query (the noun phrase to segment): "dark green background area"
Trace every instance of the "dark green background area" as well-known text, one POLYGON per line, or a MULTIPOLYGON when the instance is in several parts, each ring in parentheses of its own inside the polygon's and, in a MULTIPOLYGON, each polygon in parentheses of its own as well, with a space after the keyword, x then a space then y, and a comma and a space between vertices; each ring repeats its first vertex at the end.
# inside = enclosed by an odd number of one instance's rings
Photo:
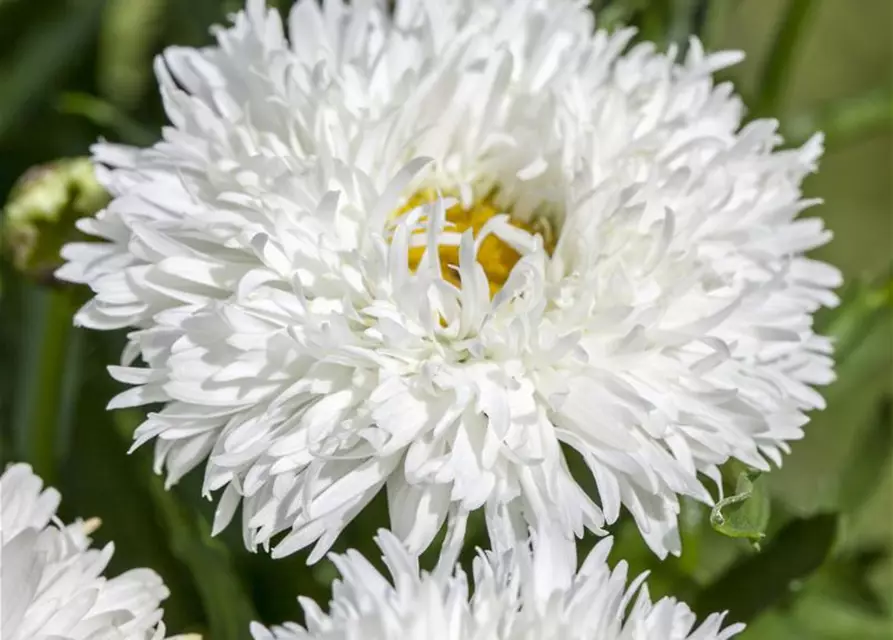
MULTIPOLYGON (((829 133, 820 173, 808 179, 806 193, 826 202, 809 213, 823 216, 836 238, 816 256, 841 267, 847 278, 842 309, 822 313, 817 322, 845 345, 838 381, 827 390, 828 410, 817 415, 780 470, 756 480, 771 497, 772 510, 766 539, 759 554, 743 540, 725 537, 709 528, 706 508, 687 504, 682 517, 686 555, 658 564, 626 520, 614 527, 618 540, 611 560, 628 559, 634 572, 650 569, 652 595, 677 594, 701 612, 723 607, 751 623, 745 639, 871 640, 893 637, 893 539, 893 470, 890 457, 893 338, 890 282, 893 227, 893 0, 603 0, 593 3, 606 22, 628 19, 662 47, 697 31, 710 48, 744 49, 748 60, 729 72, 753 112, 777 116, 788 139, 801 141, 818 126, 829 133), (789 60, 776 45, 791 10, 804 16, 799 39, 791 40, 789 60), (773 96, 772 78, 781 78, 773 96)), ((303 553, 279 562, 243 550, 237 524, 217 539, 210 539, 208 523, 214 505, 200 498, 200 470, 168 493, 151 470, 151 445, 127 457, 131 430, 141 420, 139 412, 105 412, 105 403, 119 388, 104 371, 120 351, 122 336, 93 334, 70 329, 70 315, 86 293, 52 287, 16 273, 7 259, 0 259, 0 461, 27 460, 63 492, 63 518, 101 516, 103 525, 94 538, 117 543, 111 572, 148 565, 163 575, 172 593, 165 606, 171 632, 197 631, 214 640, 247 638, 247 620, 278 621, 300 617, 294 599, 300 592, 325 602, 335 570, 327 561, 308 569, 303 553)), ((169 44, 197 45, 209 42, 208 29, 241 3, 224 0, 0 0, 0 202, 25 169, 61 157, 85 155, 98 136, 142 144, 153 141, 164 121, 151 70, 152 57, 169 44)), ((387 522, 385 506, 380 498, 349 528, 336 548, 357 547, 373 557, 372 534, 387 522)), ((485 544, 479 521, 472 521, 473 543, 485 544)))

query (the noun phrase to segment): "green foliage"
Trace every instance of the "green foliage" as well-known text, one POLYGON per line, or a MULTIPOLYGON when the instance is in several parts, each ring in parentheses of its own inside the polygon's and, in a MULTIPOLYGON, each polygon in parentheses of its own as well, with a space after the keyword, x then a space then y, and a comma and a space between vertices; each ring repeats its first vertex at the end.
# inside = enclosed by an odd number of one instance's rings
POLYGON ((795 590, 798 581, 807 577, 820 567, 828 555, 834 543, 838 520, 835 515, 820 514, 806 519, 794 519, 782 528, 765 546, 759 553, 743 557, 701 592, 693 607, 703 615, 713 611, 728 610, 731 619, 748 622, 795 590))
POLYGON ((871 281, 864 278, 858 279, 848 287, 843 302, 826 326, 821 327, 822 331, 835 339, 835 351, 837 362, 841 364, 845 363, 871 333, 874 327, 893 317, 893 265, 886 274, 871 281))
POLYGON ((795 144, 803 142, 816 131, 823 131, 826 136, 826 147, 833 149, 864 138, 890 127, 893 122, 893 87, 887 86, 816 110, 795 115, 786 125, 786 131, 790 140, 795 144))
POLYGON ((784 90, 788 85, 793 70, 794 56, 798 49, 799 42, 804 33, 808 20, 819 5, 813 0, 788 0, 775 33, 771 47, 764 60, 758 83, 757 94, 753 105, 754 113, 760 117, 771 117, 775 115, 782 99, 784 90))
POLYGON ((710 514, 710 524, 719 533, 734 538, 745 538, 751 540, 755 549, 760 550, 760 541, 764 538, 770 515, 770 498, 765 486, 766 480, 758 470, 746 469, 739 473, 734 494, 717 501, 710 514))
POLYGON ((105 0, 71 0, 67 2, 53 2, 56 12, 42 24, 43 28, 28 31, 24 42, 20 43, 15 56, 8 56, 0 64, 0 84, 3 88, 4 97, 0 104, 0 139, 4 139, 22 117, 24 111, 53 90, 62 74, 77 59, 69 53, 84 47, 95 37, 105 0))
POLYGON ((888 469, 893 449, 893 399, 887 395, 882 401, 868 428, 852 451, 849 461, 841 475, 838 487, 837 503, 842 511, 847 514, 856 514, 865 505, 881 484, 884 472, 888 469))
POLYGON ((219 640, 239 640, 252 621, 258 618, 251 600, 236 571, 228 549, 221 541, 211 537, 209 524, 202 516, 192 512, 171 493, 165 490, 160 478, 154 477, 149 479, 149 490, 157 512, 167 531, 171 553, 196 577, 195 586, 199 593, 207 621, 209 637, 219 640))
MULTIPOLYGON (((840 640, 890 638, 891 498, 891 349, 893 345, 893 282, 890 271, 877 278, 861 278, 889 259, 891 107, 889 40, 860 42, 855 53, 826 36, 810 55, 803 54, 811 35, 833 11, 831 33, 862 33, 883 19, 888 0, 866 0, 857 7, 848 0, 765 2, 761 0, 595 0, 600 27, 636 26, 644 38, 685 50, 689 36, 698 34, 713 48, 744 48, 752 61, 731 74, 747 92, 749 112, 757 116, 790 113, 781 126, 792 145, 801 142, 817 128, 826 130, 831 167, 838 156, 845 160, 816 177, 807 190, 829 201, 821 212, 839 237, 821 257, 846 266, 847 285, 840 308, 823 316, 820 330, 836 338, 839 380, 825 392, 830 407, 807 427, 807 442, 796 445, 783 470, 762 474, 730 465, 725 471, 736 486, 712 508, 685 499, 682 504, 683 557, 657 561, 627 517, 617 524, 614 560, 627 559, 633 573, 649 569, 651 593, 686 598, 699 613, 723 609, 751 626, 742 638, 840 640), (883 182, 873 196, 846 190, 845 170, 883 182), (829 90, 826 74, 832 63, 845 65, 845 74, 863 81, 829 90), (830 98, 818 100, 803 83, 811 72, 830 98), (863 144, 881 149, 854 161, 844 153, 863 144), (850 231, 867 226, 874 244, 868 246, 850 231)), ((237 526, 214 538, 209 537, 210 505, 199 498, 200 471, 167 492, 152 473, 150 450, 126 454, 138 412, 109 413, 104 406, 119 389, 104 370, 120 354, 121 336, 88 334, 71 328, 71 317, 86 292, 58 287, 48 278, 62 243, 76 237, 72 221, 101 207, 105 200, 79 159, 98 136, 142 146, 157 138, 164 121, 150 61, 167 45, 202 45, 209 41, 209 27, 242 4, 236 0, 0 0, 0 83, 0 191, 6 206, 2 223, 7 250, 0 260, 0 455, 3 463, 25 459, 63 492, 62 518, 99 516, 103 523, 94 538, 117 543, 112 572, 148 565, 160 573, 173 594, 164 605, 171 632, 197 631, 214 640, 243 637, 248 619, 276 622, 298 615, 294 599, 300 592, 324 603, 335 571, 328 561, 308 569, 301 554, 275 562, 244 550, 237 526), (12 187, 33 166, 46 168, 12 187)), ((347 531, 336 548, 358 547, 375 561, 372 535, 386 523, 387 507, 380 496, 347 531)), ((471 519, 472 544, 485 544, 479 517, 471 519)))
POLYGON ((155 45, 160 38, 165 14, 169 0, 107 0, 98 41, 98 56, 97 79, 99 93, 111 103, 125 109, 135 107, 149 89, 152 75, 152 59, 155 45))

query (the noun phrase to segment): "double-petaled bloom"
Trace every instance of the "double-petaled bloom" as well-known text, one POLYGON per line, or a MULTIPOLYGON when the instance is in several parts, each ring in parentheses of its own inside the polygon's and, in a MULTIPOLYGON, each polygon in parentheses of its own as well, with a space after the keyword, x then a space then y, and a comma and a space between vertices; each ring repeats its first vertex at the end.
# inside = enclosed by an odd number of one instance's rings
POLYGON ((159 575, 148 569, 134 569, 113 578, 103 576, 114 550, 111 543, 101 549, 91 548, 90 533, 99 525, 97 520, 78 520, 68 525, 61 524, 55 514, 60 500, 59 493, 53 489, 43 489, 43 484, 27 464, 15 464, 6 469, 0 478, 0 605, 0 636, 5 640, 162 640, 165 631, 160 604, 169 594, 159 575))
POLYGON ((381 532, 377 540, 391 578, 381 575, 369 561, 355 551, 331 556, 342 577, 333 584, 333 596, 327 613, 311 600, 301 599, 305 622, 303 626, 291 623, 269 629, 256 624, 251 628, 255 640, 410 640, 421 638, 442 640, 729 640, 745 627, 738 623, 723 627, 724 614, 710 614, 699 624, 688 605, 668 597, 652 603, 642 575, 627 585, 627 567, 622 561, 612 571, 606 563, 612 540, 602 540, 588 556, 577 574, 574 548, 556 535, 539 535, 534 541, 533 550, 522 544, 509 551, 480 552, 473 566, 473 596, 470 592, 472 582, 462 569, 440 563, 432 572, 420 572, 416 560, 390 532, 381 532))
POLYGON ((149 149, 99 143, 93 156, 113 202, 80 228, 106 241, 68 245, 60 278, 88 284, 96 295, 76 316, 80 324, 97 329, 135 328, 114 377, 132 385, 111 407, 163 404, 136 432, 136 445, 155 439, 156 463, 171 484, 205 462, 204 491, 220 494, 215 529, 225 527, 241 503, 245 544, 270 546, 281 556, 316 542, 315 561, 378 491, 386 490, 393 530, 413 553, 428 546, 442 525, 483 507, 491 530, 511 524, 519 538, 548 520, 566 536, 602 531, 625 507, 656 554, 681 551, 677 525, 680 495, 711 502, 705 482, 731 457, 762 470, 777 462, 823 399, 813 388, 833 379, 829 340, 812 333, 812 313, 836 302, 837 270, 803 256, 829 239, 820 219, 797 217, 815 201, 802 199, 800 183, 816 166, 822 139, 782 151, 774 120, 742 121, 744 108, 729 83, 715 84, 711 74, 741 59, 734 51, 706 55, 696 39, 682 62, 647 43, 631 45, 632 31, 597 32, 584 2, 565 0, 403 0, 390 13, 380 1, 300 0, 283 26, 279 13, 253 0, 205 49, 171 48, 157 61, 156 69, 170 125, 149 149))

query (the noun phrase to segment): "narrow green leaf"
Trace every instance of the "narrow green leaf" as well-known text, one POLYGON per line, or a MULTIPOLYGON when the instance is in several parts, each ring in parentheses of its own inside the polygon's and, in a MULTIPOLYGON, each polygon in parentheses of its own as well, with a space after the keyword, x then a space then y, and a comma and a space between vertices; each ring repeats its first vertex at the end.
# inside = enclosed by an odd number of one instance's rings
POLYGON ((886 274, 872 282, 857 280, 845 291, 840 305, 827 322, 819 327, 819 332, 833 338, 835 342, 835 358, 839 368, 862 343, 879 323, 893 315, 893 265, 886 274))
POLYGON ((88 94, 72 92, 63 94, 57 104, 58 110, 63 113, 84 117, 96 125, 109 130, 119 137, 123 142, 138 146, 149 146, 158 139, 159 135, 133 119, 113 104, 104 100, 88 94))
POLYGON ((744 557, 737 562, 714 582, 703 589, 694 601, 694 608, 701 616, 716 611, 729 611, 729 620, 748 622, 787 596, 799 581, 807 577, 820 567, 828 555, 835 541, 838 522, 838 516, 830 514, 820 514, 808 518, 792 520, 767 542, 762 552, 744 557))
POLYGON ((235 2, 228 6, 220 0, 191 0, 187 3, 180 0, 174 0, 168 3, 166 39, 183 46, 205 45, 211 41, 210 28, 216 24, 224 24, 226 15, 245 8, 245 2, 235 2))
POLYGON ((709 0, 705 23, 702 29, 702 39, 707 50, 715 50, 723 48, 723 44, 726 40, 725 35, 730 18, 741 3, 741 0, 709 0))
POLYGON ((751 541, 755 549, 759 550, 760 541, 764 538, 770 515, 770 501, 765 479, 758 470, 748 469, 739 473, 734 494, 718 501, 711 511, 710 518, 711 526, 718 532, 731 538, 745 538, 751 541))
POLYGON ((137 106, 153 80, 152 61, 156 45, 161 36, 164 14, 168 0, 108 0, 103 17, 99 40, 97 80, 101 94, 110 102, 125 109, 137 106))
POLYGON ((794 147, 802 144, 816 131, 824 131, 827 149, 839 148, 850 142, 862 138, 883 128, 893 127, 893 90, 887 87, 875 90, 861 96, 846 98, 816 111, 799 114, 788 119, 785 129, 785 137, 794 147))
MULTIPOLYGON (((258 619, 250 598, 239 577, 227 548, 221 541, 211 537, 210 527, 201 515, 191 510, 179 501, 174 493, 165 489, 160 477, 152 475, 145 479, 156 511, 167 532, 171 551, 175 557, 188 567, 195 580, 195 586, 200 596, 207 620, 209 636, 215 640, 238 640, 243 637, 251 622, 258 619)), ((129 441, 134 427, 141 419, 139 412, 120 411, 115 413, 115 421, 120 434, 129 441)))
POLYGON ((636 14, 647 4, 647 0, 615 0, 609 3, 599 3, 607 6, 592 7, 596 12, 596 23, 599 28, 609 30, 628 25, 636 14))
POLYGON ((893 398, 887 396, 883 400, 874 420, 855 447, 842 471, 839 483, 837 503, 842 511, 848 514, 854 514, 868 501, 882 482, 881 477, 893 452, 893 398))
POLYGON ((690 38, 694 36, 700 37, 706 26, 710 4, 707 0, 673 0, 667 40, 671 43, 675 43, 679 48, 679 56, 684 57, 688 49, 690 38))
POLYGON ((671 0, 651 0, 641 4, 642 8, 636 16, 634 24, 638 27, 642 39, 648 41, 657 43, 660 48, 668 43, 672 18, 671 0))
POLYGON ((151 456, 148 451, 129 456, 127 452, 129 441, 124 441, 116 431, 113 414, 105 409, 108 399, 121 388, 105 371, 105 356, 98 351, 98 345, 108 340, 109 334, 86 333, 83 373, 76 395, 72 441, 74 445, 61 466, 61 475, 56 485, 63 493, 60 515, 65 522, 78 518, 99 517, 103 524, 93 536, 98 547, 113 541, 116 549, 105 575, 113 576, 136 567, 148 567, 160 574, 172 595, 164 601, 165 619, 171 634, 203 628, 202 602, 194 585, 203 578, 171 553, 166 528, 153 507, 152 497, 144 479, 151 477, 151 456))
POLYGON ((770 49, 763 62, 762 70, 757 82, 756 93, 757 97, 752 107, 756 117, 771 116, 776 112, 790 77, 797 48, 811 14, 821 3, 814 0, 788 0, 787 4, 770 49))
POLYGON ((43 28, 34 31, 19 45, 17 54, 0 69, 0 84, 3 88, 3 95, 0 101, 0 140, 12 131, 26 111, 44 97, 65 70, 79 59, 76 53, 89 51, 88 43, 97 31, 105 0, 71 0, 62 15, 43 21, 43 28))
POLYGON ((71 407, 64 407, 64 382, 67 362, 66 347, 72 333, 72 305, 68 292, 36 287, 27 294, 25 313, 29 316, 28 347, 24 352, 17 393, 16 431, 25 459, 48 484, 54 483, 57 476, 59 433, 59 418, 62 411, 71 413, 71 407))

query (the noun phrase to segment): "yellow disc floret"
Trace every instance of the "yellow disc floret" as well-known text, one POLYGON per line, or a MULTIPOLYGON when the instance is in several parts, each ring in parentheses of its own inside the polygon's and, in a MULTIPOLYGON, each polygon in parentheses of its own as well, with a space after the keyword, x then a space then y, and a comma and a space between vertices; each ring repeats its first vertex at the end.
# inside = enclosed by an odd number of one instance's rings
MULTIPOLYGON (((486 274, 491 298, 502 288, 521 255, 511 246, 494 234, 490 234, 480 244, 476 258, 486 274)), ((449 231, 461 234, 470 229, 476 238, 489 219, 507 211, 497 206, 491 196, 486 196, 466 208, 457 203, 445 211, 449 231)), ((451 244, 443 244, 438 247, 438 251, 443 279, 457 286, 462 286, 459 274, 459 247, 451 244)), ((434 190, 426 189, 416 193, 396 212, 398 216, 433 201, 439 196, 434 190)), ((541 221, 531 224, 509 218, 510 224, 531 234, 542 234, 547 242, 552 238, 546 238, 541 228, 545 224, 541 221)), ((409 267, 412 271, 416 271, 426 250, 424 246, 409 248, 408 257, 409 267)), ((414 233, 425 233, 422 229, 414 233)))

